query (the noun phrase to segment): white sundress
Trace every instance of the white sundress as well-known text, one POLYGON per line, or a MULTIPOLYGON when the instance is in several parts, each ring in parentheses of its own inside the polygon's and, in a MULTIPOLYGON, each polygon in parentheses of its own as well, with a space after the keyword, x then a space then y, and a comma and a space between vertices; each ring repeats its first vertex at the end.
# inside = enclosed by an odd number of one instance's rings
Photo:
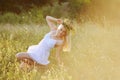
POLYGON ((48 60, 50 53, 51 47, 52 49, 55 45, 57 41, 63 42, 63 40, 59 40, 53 39, 50 37, 50 35, 52 32, 52 31, 48 33, 44 36, 44 37, 39 43, 38 45, 33 45, 28 48, 27 52, 33 60, 37 62, 39 64, 46 65, 50 63, 50 61, 48 60))

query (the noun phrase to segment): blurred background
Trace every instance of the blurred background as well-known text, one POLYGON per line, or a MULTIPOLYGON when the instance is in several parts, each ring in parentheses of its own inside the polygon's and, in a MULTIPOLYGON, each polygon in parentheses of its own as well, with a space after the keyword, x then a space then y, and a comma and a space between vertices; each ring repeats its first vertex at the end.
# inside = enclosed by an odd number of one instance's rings
POLYGON ((59 18, 64 17, 69 17, 77 20, 82 21, 82 19, 86 20, 91 19, 96 21, 96 19, 100 21, 101 20, 106 19, 111 20, 112 23, 114 21, 112 20, 117 20, 118 23, 119 19, 119 15, 120 11, 118 10, 120 2, 120 0, 43 0, 16 0, 18 1, 12 0, 0 0, 0 23, 9 23, 13 24, 20 23, 30 23, 32 22, 40 24, 41 22, 41 25, 44 21, 45 16, 48 15, 54 16, 59 18))
POLYGON ((120 9, 119 11, 120 4, 120 0, 0 0, 0 80, 55 80, 120 80, 120 45, 120 9), (19 68, 19 61, 18 63, 15 57, 15 54, 19 52, 26 52, 29 46, 37 44, 44 36, 49 30, 49 28, 45 20, 46 15, 49 15, 54 17, 63 19, 64 18, 69 18, 73 23, 74 29, 75 27, 75 32, 72 36, 72 48, 70 52, 62 52, 61 56, 63 63, 64 61, 64 66, 59 67, 57 64, 55 57, 55 49, 51 50, 51 55, 49 59, 51 62, 47 69, 42 68, 38 70, 34 69, 28 72, 22 71, 19 68))

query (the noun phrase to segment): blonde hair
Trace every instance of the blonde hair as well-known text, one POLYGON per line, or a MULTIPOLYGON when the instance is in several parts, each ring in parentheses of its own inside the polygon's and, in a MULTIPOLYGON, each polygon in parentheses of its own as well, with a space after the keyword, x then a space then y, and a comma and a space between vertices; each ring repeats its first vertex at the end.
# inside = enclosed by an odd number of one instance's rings
POLYGON ((71 34, 70 36, 71 33, 65 37, 65 42, 64 43, 63 50, 64 52, 68 52, 71 51, 71 34))
POLYGON ((71 51, 71 32, 69 31, 74 30, 72 26, 72 22, 68 19, 64 19, 63 23, 62 23, 65 28, 67 31, 66 37, 64 38, 65 42, 64 43, 63 50, 64 52, 68 52, 71 51))
POLYGON ((72 23, 73 22, 68 19, 64 19, 62 24, 63 24, 68 33, 68 35, 70 31, 73 30, 72 23))

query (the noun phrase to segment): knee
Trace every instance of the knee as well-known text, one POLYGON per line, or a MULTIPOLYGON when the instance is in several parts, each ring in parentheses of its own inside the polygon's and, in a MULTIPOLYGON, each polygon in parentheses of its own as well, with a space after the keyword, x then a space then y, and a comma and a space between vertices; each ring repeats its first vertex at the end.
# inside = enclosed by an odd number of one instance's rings
POLYGON ((21 58, 20 53, 18 53, 14 56, 18 59, 20 59, 21 58))

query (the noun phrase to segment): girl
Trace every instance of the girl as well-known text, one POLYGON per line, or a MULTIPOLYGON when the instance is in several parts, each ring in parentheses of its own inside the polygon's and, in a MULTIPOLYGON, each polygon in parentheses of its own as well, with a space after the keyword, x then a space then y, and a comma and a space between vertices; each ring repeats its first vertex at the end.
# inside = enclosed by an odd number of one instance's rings
POLYGON ((63 20, 55 18, 50 16, 46 16, 46 20, 50 28, 50 32, 46 34, 42 40, 40 41, 38 45, 34 45, 29 47, 27 51, 28 52, 21 52, 16 54, 17 59, 22 61, 21 65, 19 66, 22 68, 24 68, 26 64, 27 65, 41 65, 45 66, 49 64, 51 62, 47 59, 49 58, 51 48, 56 48, 56 55, 58 63, 61 64, 60 55, 60 53, 67 42, 67 37, 70 31, 71 29, 72 31, 72 29, 71 25, 70 25, 68 20, 63 21, 63 20), (59 24, 58 28, 56 27, 55 23, 59 24))

